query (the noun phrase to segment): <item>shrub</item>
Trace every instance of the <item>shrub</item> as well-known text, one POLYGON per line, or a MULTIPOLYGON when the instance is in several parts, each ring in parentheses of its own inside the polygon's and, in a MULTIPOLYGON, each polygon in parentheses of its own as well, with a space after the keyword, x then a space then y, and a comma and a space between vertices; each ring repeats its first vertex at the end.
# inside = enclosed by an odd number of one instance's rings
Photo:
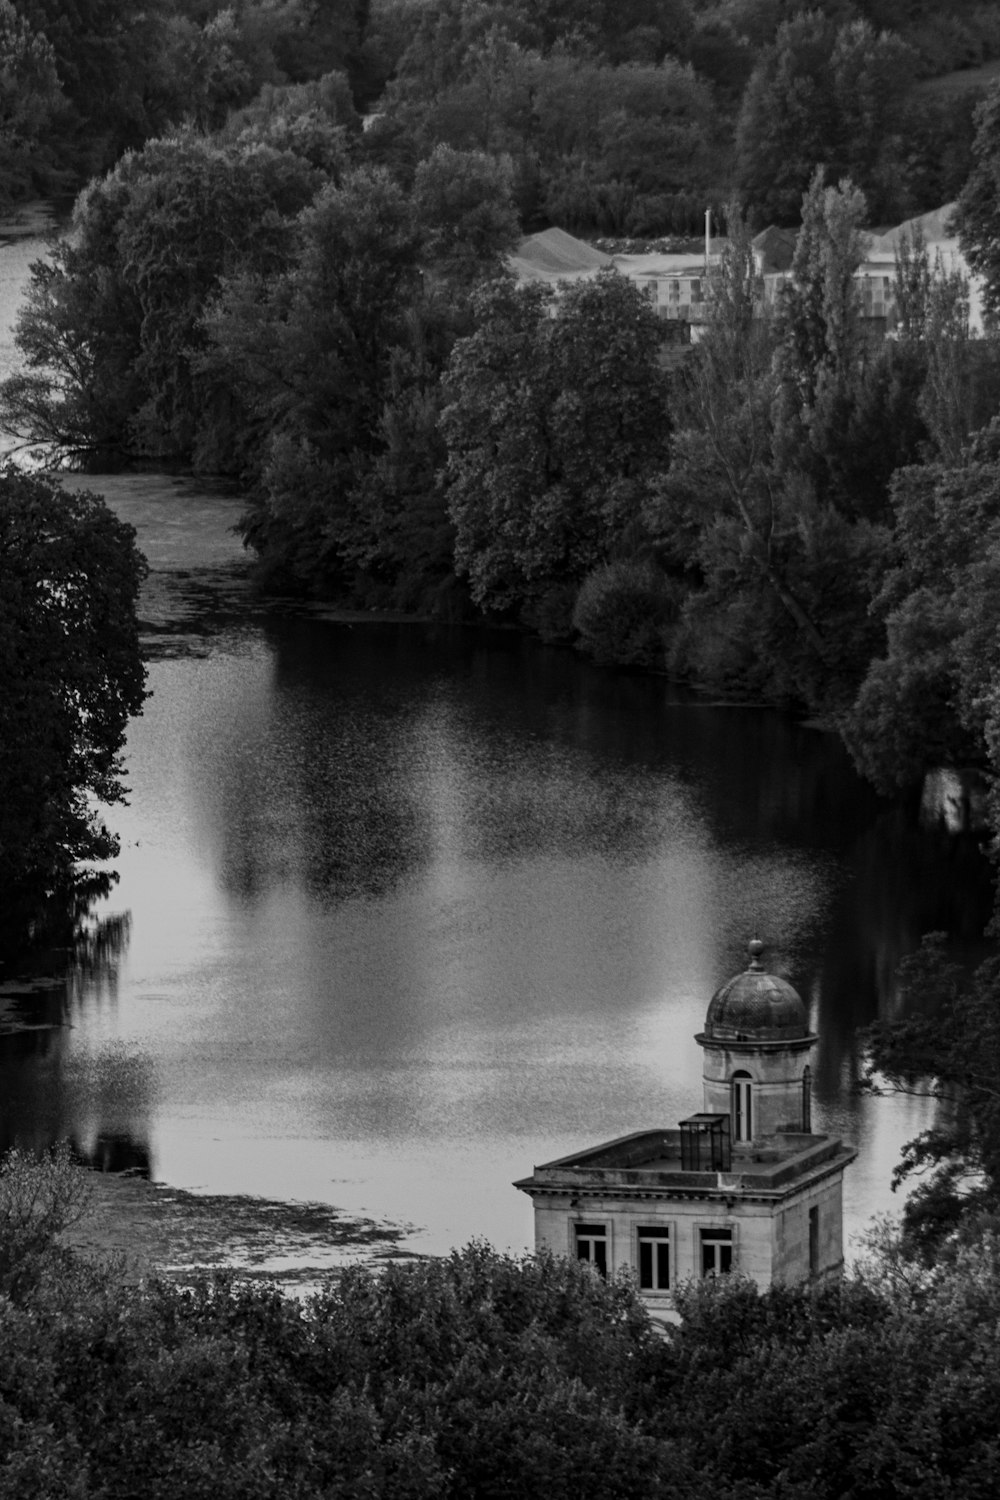
POLYGON ((669 626, 678 616, 677 588, 650 564, 619 560, 598 567, 586 577, 578 593, 573 613, 573 625, 579 636, 579 646, 599 663, 646 667, 665 666, 665 642, 669 626))
POLYGON ((86 1172, 74 1162, 68 1145, 62 1143, 47 1155, 38 1156, 26 1150, 16 1149, 7 1152, 0 1163, 0 1292, 17 1299, 36 1283, 46 1262, 57 1247, 59 1236, 87 1214, 91 1200, 90 1184, 86 1172))

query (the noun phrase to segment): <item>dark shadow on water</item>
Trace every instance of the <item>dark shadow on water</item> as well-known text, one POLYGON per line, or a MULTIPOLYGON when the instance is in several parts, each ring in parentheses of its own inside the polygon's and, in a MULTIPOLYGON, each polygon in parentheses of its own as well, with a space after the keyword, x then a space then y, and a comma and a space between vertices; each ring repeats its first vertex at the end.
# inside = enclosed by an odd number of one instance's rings
POLYGON ((250 898, 287 874, 293 860, 307 888, 328 898, 385 893, 427 859, 442 798, 461 799, 459 836, 467 856, 496 862, 539 852, 650 855, 661 845, 673 795, 696 804, 712 838, 728 845, 784 845, 846 856, 878 818, 882 805, 856 775, 840 742, 773 710, 708 707, 695 696, 660 679, 599 672, 568 650, 546 647, 511 632, 476 631, 459 627, 365 625, 289 619, 262 622, 274 662, 272 734, 262 729, 253 744, 233 749, 219 824, 226 845, 223 864, 231 889, 250 898))
POLYGON ((18 1145, 41 1151, 69 1138, 78 1157, 90 1164, 129 1156, 125 1167, 103 1166, 102 1170, 148 1170, 149 1155, 145 1127, 152 1095, 151 1069, 146 1059, 111 1042, 94 1056, 74 1057, 69 1046, 69 1034, 82 1006, 94 1007, 116 1002, 120 967, 130 943, 131 919, 127 912, 98 919, 88 912, 64 945, 49 945, 21 956, 0 987, 0 1152, 18 1145), (79 1127, 86 1120, 85 1135, 79 1127))
POLYGON ((771 963, 818 1003, 824 1041, 816 1087, 835 1092, 846 1058, 854 1058, 856 1029, 876 1016, 896 1013, 895 969, 928 929, 948 930, 958 955, 971 963, 980 955, 992 900, 992 871, 977 838, 921 828, 914 812, 881 801, 858 776, 840 740, 775 710, 712 705, 663 679, 600 671, 567 649, 545 647, 513 632, 447 627, 265 618, 261 627, 274 666, 264 719, 242 728, 239 743, 214 745, 213 805, 202 810, 215 829, 222 879, 231 894, 251 904, 290 880, 323 904, 391 893, 437 858, 442 837, 459 859, 494 868, 537 856, 635 863, 696 840, 700 849, 722 852, 745 901, 719 940, 720 980, 745 964, 746 924, 759 918, 771 945, 771 963), (814 906, 791 948, 755 880, 778 863, 786 884, 804 883, 792 902, 798 912, 814 906), (811 896, 809 881, 822 884, 822 898, 811 896))
POLYGON ((70 1146, 75 1160, 92 1170, 104 1173, 125 1174, 149 1181, 153 1175, 152 1158, 148 1142, 135 1140, 127 1134, 116 1134, 102 1133, 88 1147, 70 1136, 70 1146))

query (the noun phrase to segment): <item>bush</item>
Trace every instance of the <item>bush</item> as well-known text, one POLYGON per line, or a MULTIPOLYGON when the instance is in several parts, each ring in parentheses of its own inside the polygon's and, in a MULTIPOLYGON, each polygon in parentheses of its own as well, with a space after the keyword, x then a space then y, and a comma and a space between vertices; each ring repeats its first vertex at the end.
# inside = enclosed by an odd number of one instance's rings
POLYGON ((519 615, 521 624, 538 635, 543 642, 550 644, 570 641, 574 627, 574 612, 577 589, 572 582, 555 582, 547 585, 529 588, 519 615))
POLYGON ((92 1197, 87 1173, 73 1161, 69 1147, 64 1142, 47 1155, 39 1156, 20 1148, 7 1152, 0 1163, 0 1292, 16 1300, 34 1286, 57 1248, 60 1235, 87 1214, 92 1197))
POLYGON ((663 667, 665 663, 665 642, 669 627, 678 615, 678 597, 676 588, 650 564, 619 561, 603 565, 589 574, 580 588, 573 612, 573 625, 579 636, 579 646, 598 663, 646 667, 663 667))

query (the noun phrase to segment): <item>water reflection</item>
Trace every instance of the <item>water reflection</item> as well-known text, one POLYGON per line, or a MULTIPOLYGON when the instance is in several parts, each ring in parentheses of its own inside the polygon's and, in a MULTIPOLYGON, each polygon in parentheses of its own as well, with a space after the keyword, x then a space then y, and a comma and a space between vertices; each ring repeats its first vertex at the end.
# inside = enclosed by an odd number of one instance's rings
POLYGON ((66 1027, 24 1030, 0 1036, 0 1152, 16 1145, 41 1150, 60 1140, 69 1140, 79 1158, 104 1170, 123 1170, 112 1162, 124 1162, 149 1174, 150 1166, 151 1111, 155 1096, 151 1058, 126 1043, 107 1043, 92 1052, 78 1046, 72 1032, 66 1027))
POLYGON ((120 1041, 106 1043, 93 1053, 76 1045, 73 1033, 82 1017, 91 1026, 96 1016, 113 1017, 121 969, 129 944, 132 917, 127 913, 99 918, 92 912, 84 916, 67 948, 33 952, 2 987, 3 1025, 0 1029, 0 1153, 17 1145, 40 1151, 67 1139, 77 1158, 99 1170, 150 1173, 150 1112, 154 1094, 152 1060, 120 1041))
POLYGON ((38 1034, 18 1060, 0 1052, 7 1115, 33 1136, 68 1134, 87 1159, 154 1171, 177 1186, 313 1199, 426 1227, 413 1246, 439 1250, 477 1233, 518 1246, 530 1237, 528 1210, 508 1184, 533 1164, 603 1137, 674 1122, 699 1103, 700 1057, 693 1040, 714 987, 745 962, 745 939, 755 926, 772 941, 771 960, 806 996, 821 1040, 815 1080, 816 1120, 860 1139, 864 1157, 848 1176, 848 1224, 855 1227, 885 1205, 899 1143, 928 1123, 926 1105, 856 1098, 857 1026, 895 1007, 892 971, 928 927, 947 927, 971 955, 989 904, 985 863, 973 843, 924 832, 861 787, 837 741, 771 712, 705 706, 661 681, 599 672, 574 657, 507 634, 265 618, 217 632, 205 657, 154 661, 151 698, 128 740, 132 806, 115 812, 123 840, 118 906, 132 914, 78 962, 70 991, 73 1029, 38 1034))
POLYGON ((118 993, 120 970, 129 946, 132 921, 130 912, 115 914, 98 919, 91 911, 79 926, 71 950, 66 982, 67 997, 71 1007, 86 1002, 91 1004, 114 1000, 118 993))
POLYGON ((438 849, 489 862, 535 855, 602 854, 625 861, 651 856, 695 818, 700 836, 727 848, 789 844, 837 856, 866 825, 875 811, 834 742, 771 712, 699 708, 663 682, 598 675, 575 658, 513 637, 370 627, 362 631, 321 622, 285 621, 265 627, 274 668, 236 703, 227 702, 225 726, 212 724, 190 749, 216 773, 196 779, 223 847, 224 874, 235 892, 255 895, 292 876, 329 898, 385 892, 438 849))
POLYGON ((148 1143, 135 1140, 127 1134, 100 1133, 91 1141, 86 1143, 71 1139, 70 1144, 75 1159, 92 1170, 107 1173, 126 1174, 148 1180, 154 1176, 153 1165, 148 1143))
MULTIPOLYGON (((141 607, 154 696, 129 735, 130 806, 111 810, 122 839, 121 882, 83 946, 16 993, 0 985, 0 1147, 70 1138, 81 1158, 215 1191, 307 1198, 427 1226, 413 1247, 442 1251, 476 1233, 516 1247, 530 1238, 529 1205, 509 1184, 533 1165, 606 1136, 673 1123, 699 1104, 701 1058, 693 1040, 714 987, 745 963, 745 938, 755 927, 771 941, 770 961, 805 995, 821 1042, 814 1086, 817 1124, 854 1136, 863 1148, 844 1185, 849 1229, 889 1204, 888 1182, 901 1142, 931 1122, 927 1102, 857 1098, 857 1026, 899 1010, 892 974, 926 929, 944 928, 971 962, 990 908, 989 869, 974 842, 920 831, 904 813, 885 809, 858 781, 838 743, 775 712, 707 706, 657 680, 598 671, 568 653, 502 633, 276 618, 251 598, 233 526, 242 503, 175 476, 76 478, 136 525, 152 569, 141 607), (4 1035, 6 1012, 29 1030, 4 1035)), ((0 254, 0 375, 16 362, 9 329, 38 243, 24 240, 0 254)))
POLYGON ((818 1119, 862 1139, 867 1159, 848 1185, 855 1223, 884 1205, 899 1141, 926 1123, 918 1107, 855 1099, 856 1026, 895 1005, 890 975, 927 926, 946 926, 971 942, 988 899, 984 864, 972 845, 923 833, 861 788, 837 742, 773 713, 704 707, 662 682, 596 672, 571 655, 498 634, 267 619, 217 638, 206 659, 155 662, 152 697, 129 742, 133 805, 125 814, 121 893, 134 918, 115 1003, 82 1007, 71 1050, 87 1062, 82 1076, 64 1067, 56 1084, 86 1150, 120 1134, 154 1154, 158 1171, 177 1185, 315 1198, 428 1226, 420 1246, 440 1249, 475 1232, 522 1244, 529 1230, 509 1180, 524 1168, 587 1141, 676 1120, 697 1103, 701 1064, 693 1039, 714 986, 745 962, 745 938, 755 925, 773 941, 772 961, 803 990, 821 1037, 815 1089, 818 1119), (149 1060, 133 1104, 115 1118, 106 1096, 82 1081, 115 1039, 149 1060))

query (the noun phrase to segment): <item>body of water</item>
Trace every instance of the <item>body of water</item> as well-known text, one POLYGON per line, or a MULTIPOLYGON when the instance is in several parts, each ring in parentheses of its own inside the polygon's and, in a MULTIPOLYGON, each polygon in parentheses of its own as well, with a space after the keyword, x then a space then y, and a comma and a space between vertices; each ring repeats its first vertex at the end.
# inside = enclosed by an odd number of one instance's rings
POLYGON ((816 1128, 842 1132, 862 1147, 844 1186, 847 1233, 895 1205, 888 1186, 901 1143, 932 1121, 927 1102, 859 1096, 858 1026, 897 1011, 894 967, 928 929, 947 928, 961 952, 973 957, 989 907, 988 867, 972 841, 918 828, 909 816, 878 802, 857 778, 837 740, 773 711, 710 705, 657 679, 617 674, 511 633, 344 620, 252 601, 233 527, 240 501, 185 480, 118 477, 85 481, 135 524, 154 568, 142 603, 152 697, 130 730, 126 758, 131 803, 109 814, 122 839, 119 884, 100 917, 117 919, 63 982, 28 989, 15 975, 1 987, 21 1028, 0 1038, 2 1137, 41 1143, 68 1135, 91 1160, 137 1169, 181 1188, 319 1201, 411 1228, 408 1248, 439 1252, 479 1235, 515 1250, 531 1243, 531 1203, 509 1185, 537 1163, 626 1132, 671 1125, 701 1106, 701 1054, 694 1041, 713 990, 746 962, 745 944, 755 930, 769 943, 768 962, 799 987, 820 1037, 814 1090, 816 1128))

